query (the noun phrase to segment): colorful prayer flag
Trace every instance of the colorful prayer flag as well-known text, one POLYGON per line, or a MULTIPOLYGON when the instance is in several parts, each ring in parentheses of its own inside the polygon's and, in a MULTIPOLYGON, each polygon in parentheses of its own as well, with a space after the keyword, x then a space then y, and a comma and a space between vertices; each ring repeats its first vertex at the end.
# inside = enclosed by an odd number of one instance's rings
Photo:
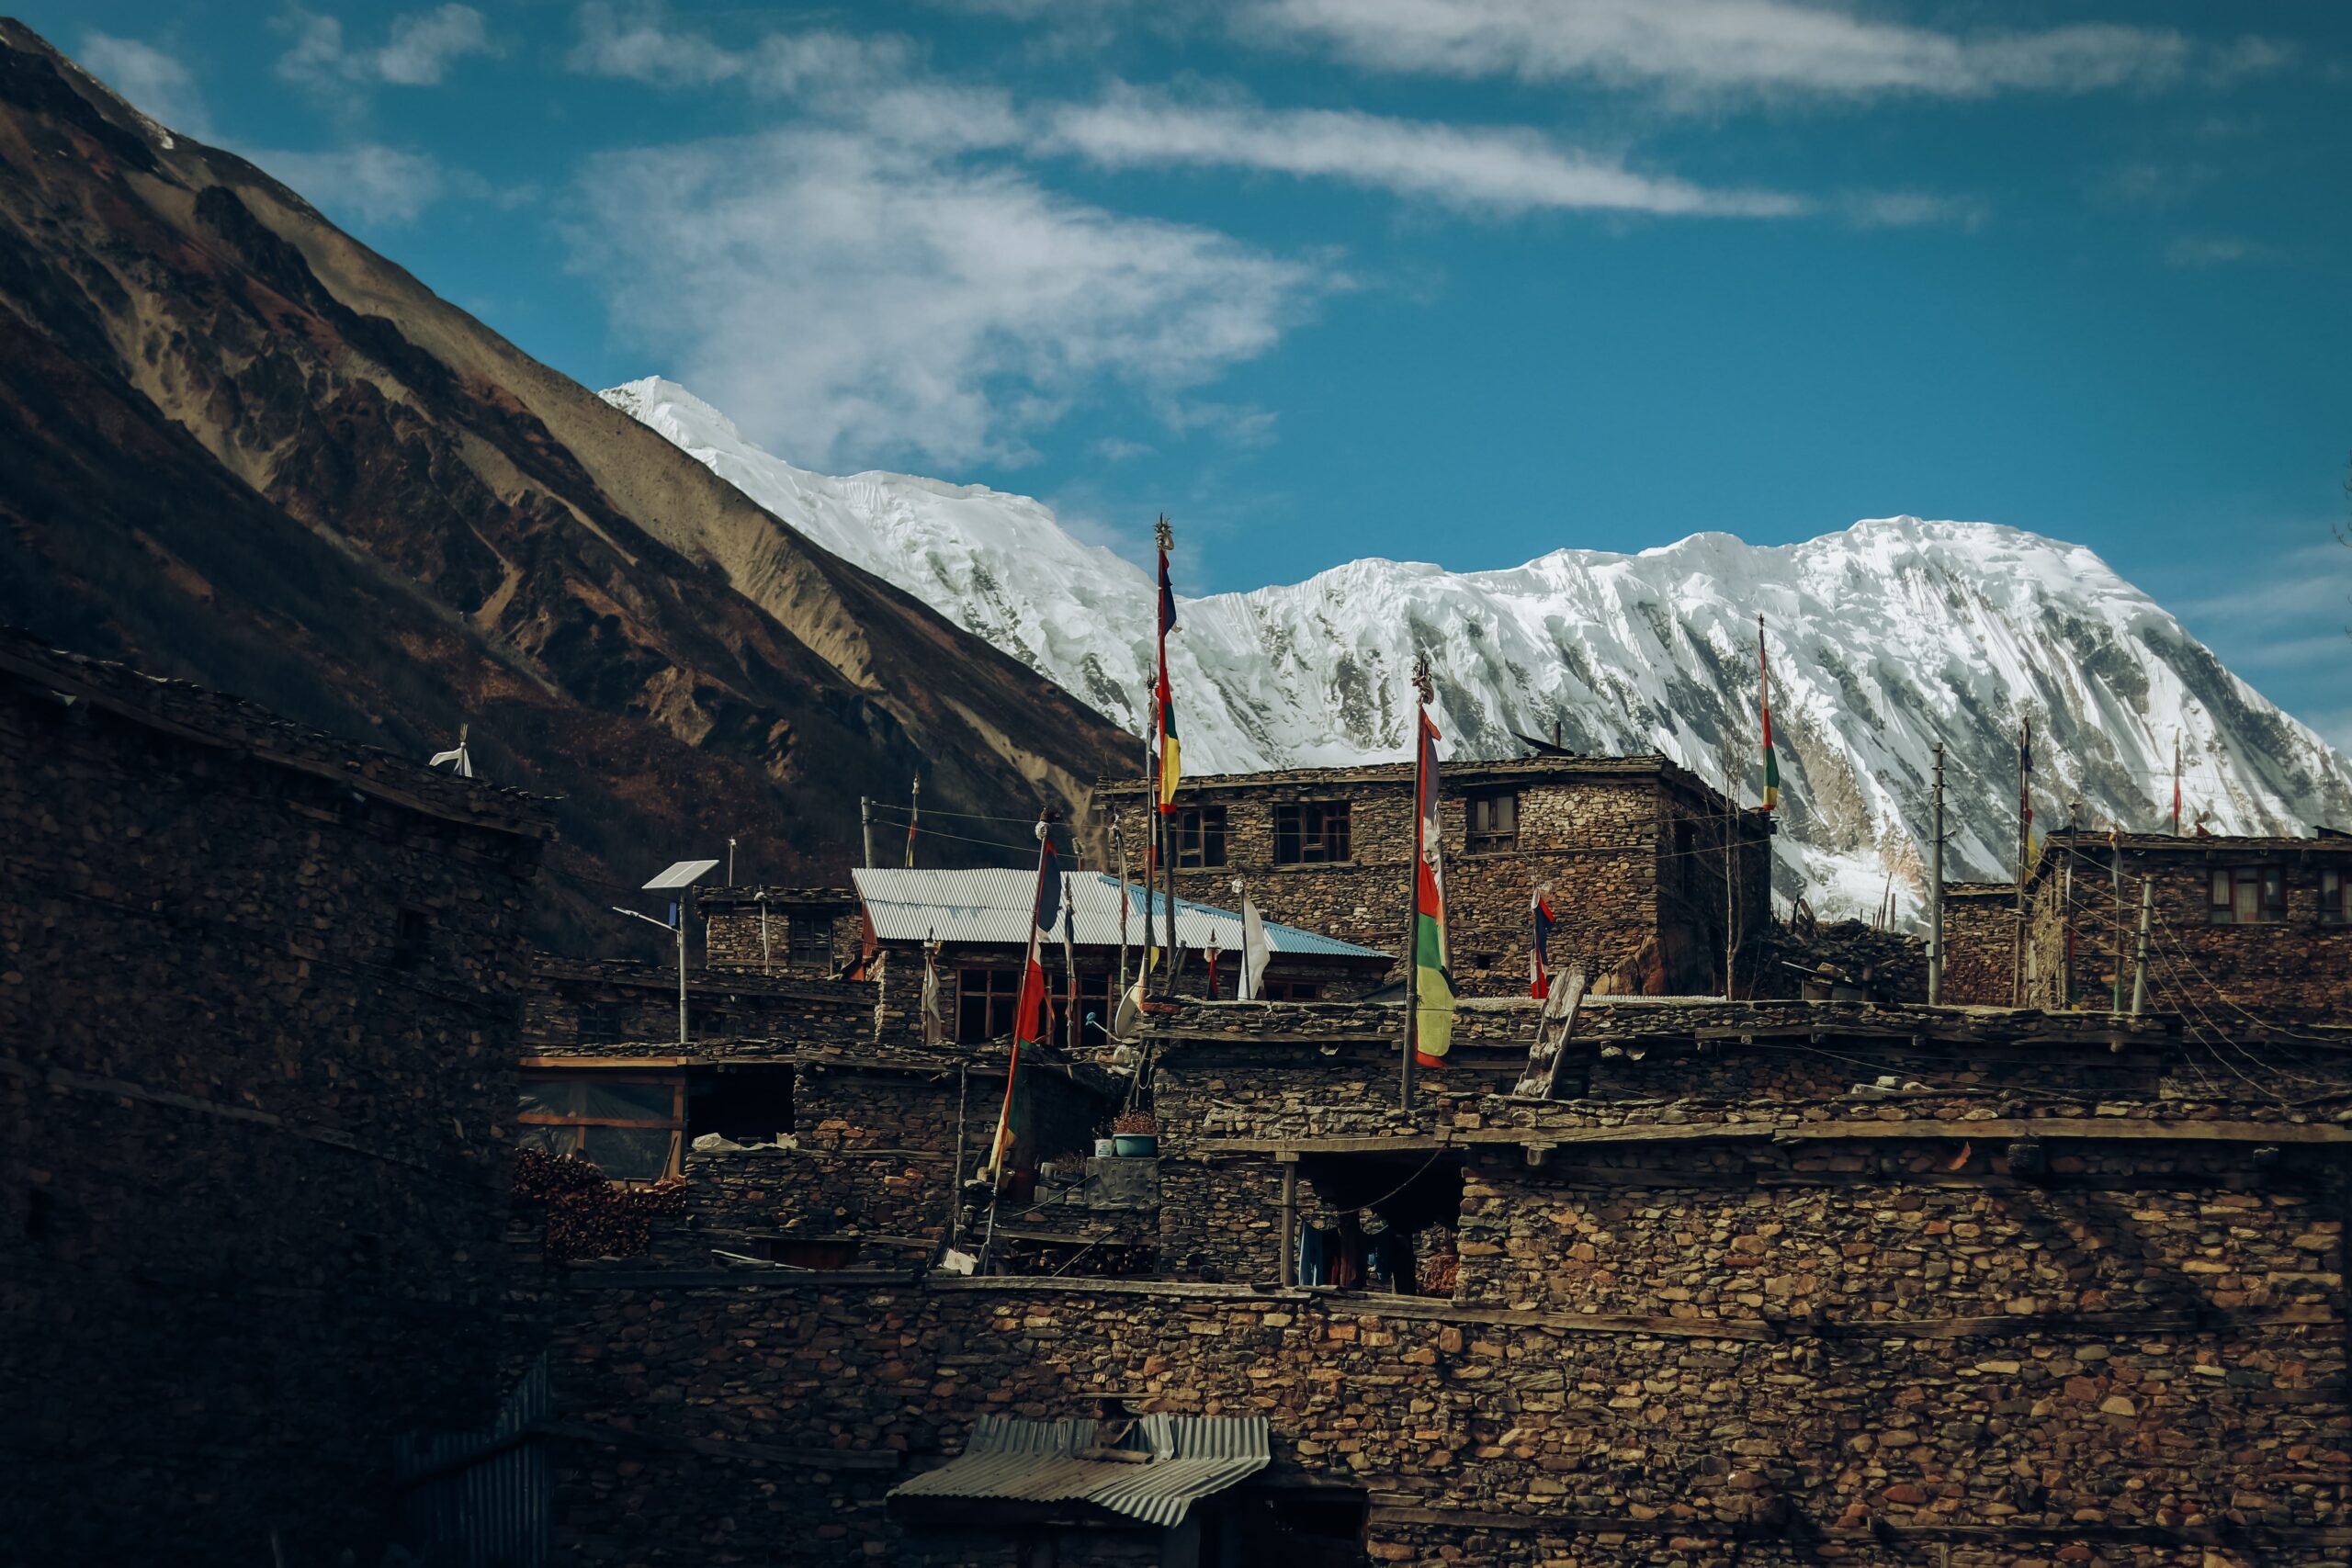
POLYGON ((1063 888, 1051 838, 1041 823, 1039 869, 1026 958, 1015 1009, 1014 1030, 1005 1094, 985 1171, 990 1182, 1001 1182, 1008 1168, 1006 1159, 1017 1138, 1021 1119, 1020 1074, 1022 1046, 1044 1041, 1047 1021, 1047 990, 1040 947, 1050 934, 1062 905, 1063 888))
POLYGON ((1412 958, 1416 982, 1413 1048, 1419 1064, 1435 1067, 1449 1052, 1455 998, 1451 980, 1442 859, 1436 741, 1440 737, 1425 709, 1418 709, 1419 735, 1415 843, 1415 939, 1412 958))
POLYGON ((1159 550, 1159 660, 1156 699, 1159 764, 1159 802, 1161 814, 1173 814, 1173 799, 1181 777, 1180 747, 1168 665, 1167 637, 1177 626, 1175 600, 1170 576, 1168 546, 1162 545, 1159 550))
POLYGON ((1531 897, 1533 932, 1531 954, 1531 996, 1538 1000, 1548 998, 1548 943, 1555 920, 1545 897, 1539 891, 1531 897))

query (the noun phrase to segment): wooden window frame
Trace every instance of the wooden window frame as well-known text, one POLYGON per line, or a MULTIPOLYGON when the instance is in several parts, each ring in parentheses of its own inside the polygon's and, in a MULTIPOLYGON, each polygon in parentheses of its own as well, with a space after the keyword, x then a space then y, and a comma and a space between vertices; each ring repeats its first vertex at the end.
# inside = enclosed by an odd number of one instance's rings
POLYGON ((1019 968, 989 964, 958 965, 956 971, 956 999, 955 1033, 958 1043, 984 1043, 1011 1036, 1016 1021, 1022 972, 1019 968), (968 1033, 966 1020, 967 1007, 977 998, 981 999, 983 1032, 978 1034, 968 1033), (1000 1000, 1003 1009, 1004 1023, 1001 1029, 991 1028, 1000 1000), (970 981, 985 976, 981 990, 975 992, 970 981), (1009 990, 999 990, 999 980, 1011 987, 1009 990))
POLYGON ((1269 976, 1263 982, 1265 995, 1262 999, 1270 1001, 1322 1001, 1323 982, 1319 980, 1269 976))
POLYGON ((1273 863, 1284 866, 1318 866, 1350 863, 1352 860, 1351 802, 1345 800, 1283 802, 1273 806, 1273 863), (1293 852, 1288 859, 1283 854, 1286 818, 1289 825, 1287 834, 1293 852), (1308 814, 1314 812, 1315 833, 1307 832, 1308 814), (1331 852, 1336 842, 1338 852, 1331 852))
POLYGON ((1223 805, 1204 805, 1180 808, 1173 818, 1175 863, 1179 870, 1218 869, 1228 864, 1228 809, 1223 805))
POLYGON ((589 1081, 665 1086, 673 1089, 671 1116, 662 1119, 555 1115, 537 1111, 517 1111, 518 1125, 573 1129, 569 1147, 557 1152, 578 1154, 584 1142, 583 1129, 598 1126, 667 1130, 673 1134, 662 1175, 652 1179, 611 1177, 616 1185, 638 1186, 679 1176, 686 1127, 686 1078, 684 1072, 650 1072, 640 1066, 598 1066, 589 1062, 558 1067, 528 1066, 518 1076, 524 1083, 589 1081))
POLYGON ((788 967, 812 963, 820 968, 830 969, 833 962, 833 919, 829 916, 795 913, 786 916, 786 961, 788 967))
POLYGON ((1465 852, 1469 853, 1512 852, 1519 848, 1521 792, 1517 790, 1487 789, 1472 793, 1464 798, 1465 852), (1492 814, 1498 803, 1508 803, 1509 828, 1494 827, 1492 814), (1482 811, 1488 813, 1488 826, 1483 829, 1479 825, 1482 811))
POLYGON ((2329 867, 2321 868, 2319 879, 2318 921, 2324 925, 2352 925, 2352 868, 2329 867))
POLYGON ((2276 863, 2214 864, 2208 873, 2208 923, 2219 926, 2251 926, 2284 924, 2286 918, 2285 867, 2276 863), (2240 908, 2245 899, 2244 888, 2250 883, 2254 889, 2252 903, 2256 914, 2252 919, 2241 918, 2240 908))

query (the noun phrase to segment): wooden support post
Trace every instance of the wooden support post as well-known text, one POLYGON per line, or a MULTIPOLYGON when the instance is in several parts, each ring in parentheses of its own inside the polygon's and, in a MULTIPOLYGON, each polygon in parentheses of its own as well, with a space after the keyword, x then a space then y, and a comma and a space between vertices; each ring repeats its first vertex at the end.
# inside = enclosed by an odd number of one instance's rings
POLYGON ((2151 922, 2153 896, 2152 880, 2143 874, 2137 933, 2131 1011, 2135 1017, 2143 1013, 2146 993, 2146 967, 2151 922))
POLYGON ((1283 1152, 1275 1156, 1282 1177, 1282 1193, 1278 1240, 1279 1251, 1279 1281, 1285 1287, 1296 1285, 1297 1234, 1297 1185, 1298 1156, 1295 1152, 1283 1152))

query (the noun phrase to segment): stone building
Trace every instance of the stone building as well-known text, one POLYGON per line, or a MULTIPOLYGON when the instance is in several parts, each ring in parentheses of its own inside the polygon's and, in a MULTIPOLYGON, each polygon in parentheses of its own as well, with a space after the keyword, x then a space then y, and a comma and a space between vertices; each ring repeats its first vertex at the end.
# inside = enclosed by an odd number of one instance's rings
MULTIPOLYGON (((2324 831, 2308 838, 2201 837, 2061 831, 2044 840, 2027 881, 2022 975, 2024 1001, 2036 1007, 2109 1009, 2130 1005, 2138 963, 2143 888, 2147 897, 2146 1006, 2180 1013, 2218 1035, 2297 1023, 2341 1023, 2352 1017, 2352 835, 2324 831)), ((1946 894, 1951 963, 1944 995, 1949 1001, 2007 1004, 2018 963, 2014 884, 1946 894)))
POLYGON ((524 986, 526 916, 549 818, 527 797, 304 728, 232 698, 0 636, 0 1395, 10 1458, 0 1471, 7 1558, 25 1562, 372 1562, 393 1532, 395 1435, 481 1423, 498 1399, 517 1026, 524 986))
MULTIPOLYGON (((1736 810, 1719 793, 1664 757, 1546 757, 1442 763, 1442 825, 1455 984, 1462 995, 1526 995, 1532 895, 1547 886, 1554 912, 1553 967, 1585 962, 1602 988, 1671 994, 1722 993, 1728 923, 1735 941, 1754 937, 1770 921, 1770 815, 1736 810)), ((1185 778, 1173 820, 1178 892, 1217 897, 1238 876, 1269 917, 1393 953, 1406 931, 1414 811, 1412 766, 1394 764, 1185 778)), ((1143 785, 1105 779, 1096 795, 1115 815, 1130 859, 1139 863, 1148 829, 1143 785)))
MULTIPOLYGON (((607 1444, 562 1451, 559 1545, 589 1560, 706 1561, 711 1549, 808 1562, 1339 1562, 2193 1565, 2341 1561, 2352 1548, 2352 1400, 2346 1389, 2342 1217, 2352 1131, 2335 1118, 2352 1084, 2342 1056, 2305 1059, 2296 1099, 2205 1073, 2178 1018, 1879 1005, 1599 998, 1586 1003, 1547 1100, 1514 1096, 1536 1020, 1526 1001, 1465 1004, 1453 1059, 1398 1108, 1394 1006, 1187 1004, 1157 1025, 1150 1100, 1159 1122, 1161 1268, 1155 1278, 1102 1279, 1083 1258, 1046 1277, 587 1265, 570 1271, 551 1353, 573 1426, 607 1444), (963 1485, 909 1482, 974 1460, 1006 1417, 1056 1428, 1110 1414, 1266 1421, 1266 1459, 1207 1507, 1218 1529, 1142 1547, 1041 1480, 1033 1508, 917 1518, 901 1504, 963 1485), (1414 1268, 1306 1284, 1300 1236, 1350 1224, 1414 1238, 1414 1268)), ((1138 1490, 1182 1482, 1139 1461, 1138 1490)))
MULTIPOLYGON (((688 971, 689 1039, 676 1039, 676 975, 655 966, 537 957, 522 1043, 519 1142, 554 1153, 580 1155, 617 1182, 647 1183, 684 1177, 695 1196, 688 1220, 663 1232, 663 1257, 706 1262, 714 1248, 806 1266, 916 1260, 937 1249, 956 1217, 958 1153, 967 1172, 977 1166, 1000 1115, 1008 1053, 1001 1043, 925 1047, 917 1037, 878 1032, 877 984, 713 968, 688 971)), ((1075 1170, 1117 1105, 1118 1085, 1090 1064, 1066 1061, 1052 1048, 1028 1053, 1016 1166, 1027 1171, 1060 1154, 1062 1169, 1075 1170)))
MULTIPOLYGON (((877 984, 885 1039, 918 1037, 924 946, 936 941, 946 1038, 966 1043, 1009 1039, 1034 914, 1035 874, 1026 871, 860 869, 853 874, 863 912, 867 954, 865 971, 877 984)), ((1075 920, 1070 946, 1076 982, 1058 940, 1041 950, 1056 1010, 1054 1039, 1078 1048, 1103 1043, 1114 1016, 1123 946, 1130 976, 1140 972, 1148 917, 1162 949, 1170 945, 1166 898, 1098 873, 1064 873, 1075 920)), ((1384 953, 1269 919, 1265 927, 1271 951, 1263 995, 1272 1000, 1349 999, 1377 987, 1391 964, 1384 953)), ((1182 994, 1235 996, 1241 958, 1241 919, 1233 910, 1180 897, 1176 905, 1177 990, 1182 994)))
POLYGON ((705 919, 706 963, 709 967, 752 970, 765 974, 827 977, 850 972, 862 957, 862 921, 854 890, 842 887, 742 886, 729 886, 697 889, 695 907, 705 919))

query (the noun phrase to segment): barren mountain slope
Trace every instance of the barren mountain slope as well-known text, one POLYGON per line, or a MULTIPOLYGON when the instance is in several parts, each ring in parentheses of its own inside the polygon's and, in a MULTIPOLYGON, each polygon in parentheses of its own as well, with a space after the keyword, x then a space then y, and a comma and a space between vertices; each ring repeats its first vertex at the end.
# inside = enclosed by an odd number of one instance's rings
POLYGON ((1024 814, 1046 800, 1069 809, 1131 750, 1113 727, 1036 674, 868 573, 828 555, 658 435, 518 350, 327 222, 296 195, 243 162, 148 122, 17 23, 0 22, 0 616, 77 648, 217 684, 360 738, 422 754, 473 723, 479 763, 496 779, 565 797, 555 876, 574 919, 675 854, 720 852, 733 832, 748 875, 839 878, 854 848, 858 794, 899 797, 917 771, 941 808, 1024 814))

